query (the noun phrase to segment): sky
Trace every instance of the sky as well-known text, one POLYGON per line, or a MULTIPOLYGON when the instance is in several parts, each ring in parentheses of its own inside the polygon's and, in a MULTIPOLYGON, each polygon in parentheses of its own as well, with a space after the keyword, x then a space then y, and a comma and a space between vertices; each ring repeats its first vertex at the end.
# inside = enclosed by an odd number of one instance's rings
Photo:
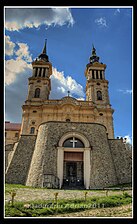
POLYGON ((133 80, 132 76, 133 52, 133 40, 132 7, 88 7, 45 7, 27 7, 5 7, 4 20, 4 35, 4 52, 5 64, 4 68, 5 72, 4 80, 5 84, 5 92, 4 96, 5 102, 5 121, 21 123, 22 117, 22 106, 26 99, 28 91, 28 78, 32 76, 32 62, 43 50, 45 39, 47 39, 47 53, 52 64, 53 68, 53 73, 51 77, 51 88, 50 99, 60 99, 68 94, 67 91, 70 90, 70 96, 80 99, 85 100, 85 96, 86 78, 84 74, 85 69, 91 55, 92 43, 96 49, 96 53, 100 58, 100 62, 107 65, 105 77, 109 82, 109 92, 110 102, 114 111, 113 117, 114 121, 114 131, 115 137, 119 136, 126 137, 128 142, 132 143, 132 86, 133 80))

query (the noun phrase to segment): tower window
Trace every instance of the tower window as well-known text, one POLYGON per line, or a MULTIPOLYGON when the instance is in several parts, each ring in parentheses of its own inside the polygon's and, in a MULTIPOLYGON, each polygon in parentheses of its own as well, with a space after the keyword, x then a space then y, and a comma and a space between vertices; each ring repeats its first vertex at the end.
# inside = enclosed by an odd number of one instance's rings
POLYGON ((37 77, 38 69, 39 68, 36 68, 35 73, 35 77, 37 77))
POLYGON ((100 71, 100 79, 102 79, 102 71, 100 71))
POLYGON ((34 134, 35 130, 35 128, 33 127, 31 127, 30 132, 30 134, 34 134))
POLYGON ((96 79, 98 79, 98 71, 96 71, 96 79))
POLYGON ((92 78, 95 79, 94 74, 94 70, 92 70, 92 78))
POLYGON ((102 92, 101 91, 97 91, 97 100, 102 100, 102 92))
POLYGON ((45 77, 45 67, 43 70, 43 77, 45 77))
POLYGON ((38 87, 35 91, 35 96, 33 97, 38 98, 40 97, 40 89, 38 87))
POLYGON ((39 73, 39 77, 41 77, 42 68, 39 68, 39 72, 37 73, 39 73))

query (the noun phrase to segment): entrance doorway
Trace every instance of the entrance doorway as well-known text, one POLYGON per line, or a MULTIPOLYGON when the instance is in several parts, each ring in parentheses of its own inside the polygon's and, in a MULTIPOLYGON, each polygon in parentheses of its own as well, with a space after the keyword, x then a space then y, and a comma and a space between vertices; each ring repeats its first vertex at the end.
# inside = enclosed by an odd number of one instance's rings
MULTIPOLYGON (((59 185, 60 189, 69 182, 69 179, 66 178, 67 171, 66 164, 68 162, 76 162, 76 168, 77 172, 76 176, 77 180, 76 185, 80 185, 79 184, 87 189, 89 189, 90 185, 90 179, 91 163, 90 165, 91 157, 91 153, 90 155, 91 148, 88 139, 81 133, 79 133, 75 131, 70 132, 66 133, 60 138, 57 149, 58 150, 57 155, 57 176, 59 179, 59 185), (78 175, 78 169, 79 169, 82 177, 80 178, 78 175)), ((80 190, 82 188, 81 186, 80 190)))
POLYGON ((75 162, 66 162, 66 179, 68 183, 69 186, 76 186, 77 178, 77 163, 75 162))
POLYGON ((82 186, 84 187, 83 174, 83 152, 65 152, 64 155, 64 159, 63 176, 63 186, 66 187, 77 187, 75 188, 82 186))

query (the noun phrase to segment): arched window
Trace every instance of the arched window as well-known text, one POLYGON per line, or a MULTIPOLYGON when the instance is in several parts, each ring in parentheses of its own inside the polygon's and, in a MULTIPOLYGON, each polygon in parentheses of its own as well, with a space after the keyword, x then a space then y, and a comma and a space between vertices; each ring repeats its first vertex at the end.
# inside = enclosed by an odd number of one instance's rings
POLYGON ((66 122, 70 122, 70 119, 66 119, 66 122))
POLYGON ((35 96, 33 97, 38 98, 40 97, 40 89, 38 88, 36 88, 35 92, 35 96))
POLYGON ((97 91, 97 100, 102 100, 102 92, 101 91, 97 91))
POLYGON ((33 127, 31 127, 30 132, 30 134, 34 134, 35 130, 35 128, 33 127))
POLYGON ((63 147, 74 148, 84 148, 84 145, 82 141, 74 137, 72 137, 64 141, 63 146, 63 147))

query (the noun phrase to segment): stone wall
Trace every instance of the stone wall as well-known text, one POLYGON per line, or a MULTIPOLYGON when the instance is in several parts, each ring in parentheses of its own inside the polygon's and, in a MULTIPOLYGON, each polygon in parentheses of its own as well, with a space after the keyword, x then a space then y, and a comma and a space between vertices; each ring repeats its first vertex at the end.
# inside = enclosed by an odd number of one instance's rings
POLYGON ((30 164, 32 157, 32 156, 34 149, 35 144, 36 136, 28 136, 22 135, 20 138, 19 142, 16 148, 11 162, 6 172, 6 178, 5 176, 6 183, 23 184, 27 183, 26 182, 26 180, 28 173, 28 169, 29 171, 30 164))
POLYGON ((117 178, 119 184, 126 183, 131 183, 132 181, 132 151, 126 148, 124 144, 122 139, 112 139, 114 140, 109 140, 110 147, 113 159, 113 160, 115 167, 116 174, 117 178))
POLYGON ((111 153, 109 147, 108 141, 106 133, 106 129, 103 125, 90 123, 86 123, 58 122, 46 122, 48 123, 41 124, 39 128, 34 152, 29 173, 26 185, 33 186, 37 186, 42 187, 43 183, 43 176, 46 174, 51 174, 57 176, 57 149, 58 143, 60 139, 65 133, 69 132, 74 131, 74 127, 76 132, 81 133, 89 140, 91 147, 91 174, 90 187, 92 188, 109 186, 112 185, 117 184, 117 181, 113 162, 111 153))
MULTIPOLYGON (((35 146, 34 152, 33 154, 31 163, 29 171, 28 176, 26 183, 27 186, 42 187, 43 185, 43 181, 44 173, 43 169, 44 165, 45 157, 48 157, 48 160, 51 155, 51 159, 53 157, 51 149, 51 153, 48 153, 44 150, 47 148, 48 132, 48 128, 45 124, 45 126, 41 125, 39 128, 39 129, 35 146)), ((53 162, 51 167, 54 168, 55 164, 53 162)), ((49 170, 46 172, 50 172, 49 170)))
POLYGON ((5 171, 7 169, 9 162, 11 156, 13 152, 13 148, 14 144, 9 144, 5 146, 5 171))
POLYGON ((6 175, 6 183, 12 183, 25 184, 28 186, 43 187, 45 181, 44 176, 51 175, 51 177, 57 177, 57 155, 58 150, 59 142, 61 138, 64 134, 73 132, 78 133, 84 135, 89 142, 91 148, 90 153, 90 188, 98 188, 107 187, 118 184, 123 183, 131 182, 131 166, 132 168, 131 152, 126 149, 122 141, 113 139, 112 140, 108 139, 105 126, 99 124, 91 123, 64 122, 48 122, 40 125, 39 128, 37 137, 28 135, 22 135, 18 144, 14 152, 13 157, 7 170, 6 175))

